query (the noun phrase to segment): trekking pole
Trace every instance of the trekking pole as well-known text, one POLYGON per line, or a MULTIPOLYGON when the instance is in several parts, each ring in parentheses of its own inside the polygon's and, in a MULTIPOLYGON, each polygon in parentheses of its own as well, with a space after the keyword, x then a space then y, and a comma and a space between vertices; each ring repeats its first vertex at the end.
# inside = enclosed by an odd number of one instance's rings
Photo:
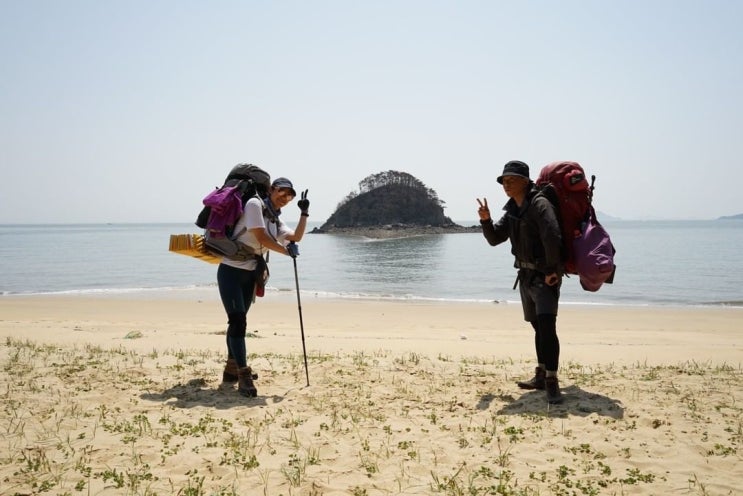
POLYGON ((295 280, 298 308, 299 317, 301 334, 302 344, 304 359, 304 363, 306 375, 306 386, 309 387, 309 382, 308 367, 306 350, 305 345, 305 338, 304 334, 302 312, 299 287, 296 257, 293 257, 293 261, 295 280))

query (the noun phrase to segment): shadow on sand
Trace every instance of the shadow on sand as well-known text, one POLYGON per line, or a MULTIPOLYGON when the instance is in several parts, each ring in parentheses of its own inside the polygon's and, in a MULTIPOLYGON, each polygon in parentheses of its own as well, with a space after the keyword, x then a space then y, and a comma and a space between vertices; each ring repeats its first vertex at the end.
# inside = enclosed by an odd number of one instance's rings
POLYGON ((161 392, 144 393, 140 396, 143 400, 169 404, 178 408, 190 408, 198 406, 206 406, 218 409, 226 409, 243 406, 264 406, 278 403, 284 400, 284 396, 275 395, 269 396, 258 396, 254 398, 247 397, 240 395, 235 387, 221 385, 215 388, 208 385, 207 381, 202 378, 194 378, 183 384, 177 384, 161 392))
POLYGON ((561 417, 567 417, 571 415, 586 416, 593 414, 610 417, 616 419, 622 419, 624 415, 624 409, 620 401, 598 394, 582 390, 577 386, 573 385, 562 389, 564 400, 562 404, 552 405, 547 403, 544 391, 528 391, 518 397, 508 394, 497 395, 489 394, 483 395, 477 405, 479 410, 486 410, 494 400, 499 400, 506 404, 496 412, 502 415, 540 414, 547 412, 552 416, 561 417))

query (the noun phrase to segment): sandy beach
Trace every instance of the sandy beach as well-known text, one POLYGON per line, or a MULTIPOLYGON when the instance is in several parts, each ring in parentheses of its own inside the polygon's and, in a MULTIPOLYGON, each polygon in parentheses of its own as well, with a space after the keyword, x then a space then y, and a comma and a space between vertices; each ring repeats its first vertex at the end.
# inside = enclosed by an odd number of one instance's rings
POLYGON ((562 306, 557 324, 561 342, 561 385, 566 398, 563 405, 548 406, 541 391, 519 391, 513 381, 530 376, 534 368, 532 331, 522 319, 519 305, 431 303, 363 300, 335 300, 302 296, 302 311, 309 380, 307 385, 296 295, 270 294, 258 301, 248 317, 250 363, 258 374, 258 398, 248 399, 220 385, 224 354, 225 318, 218 300, 142 296, 94 297, 33 296, 0 298, 0 321, 3 409, 0 415, 0 494, 353 494, 502 494, 506 495, 583 494, 742 494, 743 466, 743 308, 562 306))

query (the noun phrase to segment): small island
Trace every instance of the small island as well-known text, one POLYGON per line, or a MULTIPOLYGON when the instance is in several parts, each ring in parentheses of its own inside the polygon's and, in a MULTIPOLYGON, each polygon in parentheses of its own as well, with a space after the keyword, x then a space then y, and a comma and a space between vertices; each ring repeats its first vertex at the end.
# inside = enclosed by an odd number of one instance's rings
POLYGON ((435 191, 427 187, 418 179, 408 173, 390 170, 368 176, 359 183, 359 191, 351 192, 340 202, 335 211, 323 225, 310 231, 316 234, 341 234, 380 238, 404 237, 431 234, 440 234, 470 232, 480 232, 480 225, 466 227, 457 224, 444 214, 444 201, 440 199, 435 191))

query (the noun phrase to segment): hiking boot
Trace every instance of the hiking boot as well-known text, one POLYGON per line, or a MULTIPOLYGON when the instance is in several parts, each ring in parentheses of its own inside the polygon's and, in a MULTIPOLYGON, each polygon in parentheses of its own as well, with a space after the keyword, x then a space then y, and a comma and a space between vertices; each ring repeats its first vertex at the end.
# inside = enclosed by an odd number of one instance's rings
POLYGON ((238 369, 238 391, 241 395, 249 397, 257 397, 257 390, 253 382, 254 376, 250 367, 246 367, 238 369))
POLYGON ((227 359, 225 367, 223 372, 222 383, 227 384, 233 384, 238 382, 238 367, 237 363, 235 359, 227 359))
POLYGON ((534 377, 528 381, 518 381, 517 383, 518 387, 522 389, 533 390, 545 390, 545 378, 546 370, 540 367, 536 367, 534 377))
MULTIPOLYGON (((239 368, 235 359, 228 359, 226 363, 223 373, 222 383, 226 384, 233 384, 237 382, 239 378, 238 373, 239 368)), ((258 375, 253 372, 252 375, 252 379, 254 380, 258 379, 258 375)))
POLYGON ((544 380, 544 384, 546 392, 547 402, 550 404, 559 404, 563 402, 563 397, 559 385, 557 377, 551 376, 553 377, 546 377, 544 380))

